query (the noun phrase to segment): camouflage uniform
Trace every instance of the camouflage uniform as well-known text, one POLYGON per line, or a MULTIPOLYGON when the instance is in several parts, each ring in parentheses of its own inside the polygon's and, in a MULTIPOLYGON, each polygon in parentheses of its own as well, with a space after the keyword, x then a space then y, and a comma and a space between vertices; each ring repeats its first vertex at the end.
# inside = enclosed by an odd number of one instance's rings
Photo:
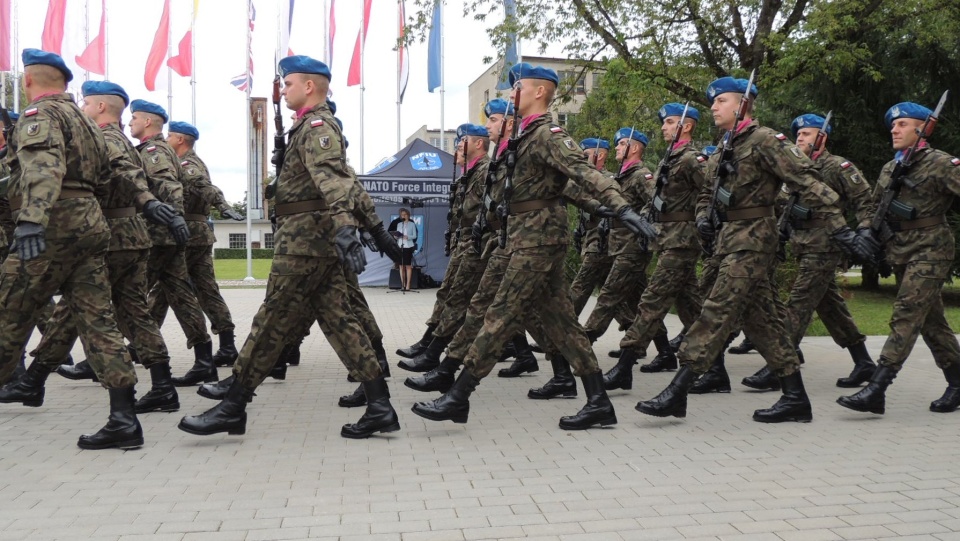
POLYGON ((579 315, 585 307, 590 297, 597 288, 602 286, 608 276, 613 263, 613 256, 609 254, 608 249, 600 252, 600 236, 599 227, 600 219, 594 215, 586 214, 586 231, 582 240, 581 261, 580 266, 571 286, 570 292, 576 314, 579 315))
POLYGON ((109 388, 129 388, 137 382, 136 374, 118 328, 109 296, 109 284, 104 257, 110 244, 110 231, 93 193, 109 176, 108 150, 100 129, 80 111, 68 93, 41 96, 23 114, 10 143, 15 152, 10 162, 12 175, 8 194, 15 221, 37 223, 45 227, 46 251, 32 261, 24 262, 13 252, 3 262, 0 278, 0 298, 4 307, 0 314, 0 380, 6 379, 13 370, 39 311, 59 288, 75 319, 88 360, 103 385, 109 388))
MULTIPOLYGON (((150 223, 148 229, 153 244, 148 263, 148 288, 158 287, 162 289, 176 316, 187 338, 187 348, 210 341, 202 311, 188 273, 183 248, 179 246, 166 226, 150 223)), ((164 140, 162 134, 157 134, 138 144, 137 149, 140 154, 151 192, 159 200, 172 206, 181 214, 184 210, 184 188, 181 182, 183 174, 177 154, 164 140)))
MULTIPOLYGON (((438 325, 443 312, 444 306, 454 282, 453 278, 455 277, 459 269, 463 253, 454 247, 451 237, 451 252, 446 270, 440 287, 437 292, 432 314, 426 322, 427 326, 433 328, 438 325)), ((463 193, 460 189, 460 184, 461 178, 452 183, 449 196, 451 209, 449 217, 450 234, 454 234, 453 210, 461 205, 460 195, 463 193)))
MULTIPOLYGON (((212 256, 212 249, 216 239, 207 222, 210 206, 220 209, 229 208, 221 191, 211 183, 207 167, 194 150, 190 148, 181 159, 185 218, 191 234, 185 250, 185 262, 200 307, 211 323, 211 331, 215 334, 236 329, 228 307, 223 299, 216 280, 212 256)), ((169 305, 163 288, 155 288, 150 295, 151 312, 154 318, 162 324, 167 313, 169 305)))

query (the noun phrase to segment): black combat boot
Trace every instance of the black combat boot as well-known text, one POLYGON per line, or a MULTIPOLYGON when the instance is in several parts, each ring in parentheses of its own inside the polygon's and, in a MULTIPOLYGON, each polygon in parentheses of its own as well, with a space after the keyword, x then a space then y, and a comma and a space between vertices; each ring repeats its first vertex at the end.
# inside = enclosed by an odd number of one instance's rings
POLYGON ((418 355, 431 343, 436 325, 428 325, 428 326, 424 334, 420 340, 409 347, 396 350, 396 354, 402 357, 412 359, 418 355))
POLYGON ((26 372, 25 355, 26 357, 25 351, 21 356, 21 357, 14 370, 11 374, 7 381, 3 382, 3 385, 8 384, 7 383, 19 381, 24 375, 26 372))
POLYGON ((399 431, 400 427, 398 417, 389 400, 390 396, 387 384, 384 378, 381 376, 371 381, 361 383, 362 388, 367 400, 367 409, 357 423, 342 425, 341 436, 345 438, 356 439, 368 438, 375 433, 385 433, 399 431))
POLYGON ((167 362, 155 364, 149 368, 153 387, 135 403, 135 412, 139 414, 158 411, 163 412, 171 412, 178 411, 180 407, 177 391, 171 380, 171 369, 167 362))
POLYGON ((686 417, 687 399, 689 389, 698 375, 687 365, 683 365, 678 371, 671 383, 658 395, 651 400, 639 402, 634 409, 645 414, 658 417, 665 417, 672 416, 680 418, 686 417))
POLYGON ((448 392, 433 401, 416 403, 411 410, 416 414, 427 419, 437 421, 451 420, 455 423, 466 423, 469 415, 469 397, 476 389, 480 380, 464 368, 448 392))
POLYGON ((731 383, 727 372, 725 369, 725 356, 722 349, 711 366, 689 389, 690 394, 725 393, 731 393, 731 383))
POLYGON ((21 378, 11 381, 0 388, 0 403, 21 403, 25 406, 38 407, 43 404, 45 392, 45 381, 52 371, 50 367, 34 361, 21 378))
POLYGON ((422 392, 429 392, 438 391, 442 393, 449 391, 455 380, 456 373, 462 363, 461 360, 447 356, 441 362, 438 367, 417 377, 409 377, 405 379, 404 385, 415 390, 422 392))
POLYGON ((553 371, 553 377, 541 388, 530 388, 527 395, 529 399, 543 400, 559 397, 568 398, 573 398, 577 396, 577 390, 576 381, 572 373, 569 363, 561 356, 556 356, 551 359, 551 363, 553 371))
POLYGON ((675 352, 671 346, 667 335, 659 334, 653 338, 655 346, 658 351, 657 355, 651 362, 640 367, 640 371, 646 373, 654 373, 677 370, 679 366, 675 352))
POLYGON ((587 403, 576 415, 560 417, 559 428, 566 430, 586 430, 596 425, 605 426, 617 424, 617 420, 614 408, 605 391, 602 372, 599 371, 581 378, 587 399, 587 403))
POLYGON ((956 410, 960 405, 960 363, 955 361, 947 368, 943 369, 944 376, 949 384, 941 398, 931 402, 929 409, 933 412, 947 413, 956 410))
POLYGON ((276 363, 268 375, 268 377, 278 380, 285 380, 287 371, 287 366, 284 360, 283 354, 278 358, 276 363))
POLYGON ((847 348, 855 365, 849 376, 837 379, 836 386, 843 388, 856 388, 869 381, 877 367, 867 351, 865 342, 861 342, 847 348))
POLYGON ((741 383, 750 388, 762 391, 775 391, 781 389, 780 381, 769 369, 765 364, 762 368, 752 375, 744 378, 741 383))
POLYGON ((535 353, 545 354, 545 350, 536 342, 534 342, 529 344, 531 350, 535 353))
POLYGON ((358 384, 357 388, 350 394, 341 396, 338 401, 338 406, 345 408, 361 407, 367 404, 366 396, 364 393, 362 384, 358 384))
POLYGON ((247 416, 245 410, 247 404, 253 395, 253 390, 243 387, 241 383, 235 380, 229 387, 223 400, 211 409, 197 416, 184 416, 177 427, 186 432, 197 435, 210 435, 222 432, 226 432, 231 435, 244 435, 247 416))
POLYGON ((219 379, 216 367, 213 362, 212 353, 212 342, 208 341, 194 346, 195 362, 192 368, 182 377, 178 377, 172 378, 173 385, 178 387, 191 386, 203 382, 215 382, 219 379))
POLYGON ((79 437, 78 446, 83 449, 96 450, 112 448, 129 449, 141 447, 144 443, 143 432, 135 412, 135 391, 133 386, 116 389, 108 389, 110 400, 110 412, 107 424, 94 434, 87 434, 79 437))
MULTIPOLYGON (((219 400, 223 400, 226 396, 227 392, 232 385, 236 378, 232 373, 230 376, 215 383, 208 383, 200 385, 197 391, 197 394, 208 399, 219 400)), ((253 396, 256 396, 256 393, 251 393, 248 402, 252 402, 253 396)))
POLYGON ((885 391, 896 376, 896 371, 890 366, 880 364, 877 368, 866 387, 853 395, 838 397, 837 404, 856 411, 880 414, 885 414, 885 391))
POLYGON ((507 362, 512 358, 516 357, 517 353, 516 348, 514 344, 512 339, 505 341, 504 347, 498 360, 498 362, 507 362))
POLYGON ((636 350, 629 348, 625 348, 622 353, 616 365, 607 372, 602 378, 605 390, 612 390, 619 389, 628 390, 632 389, 632 384, 633 378, 632 373, 633 367, 637 362, 637 357, 636 350))
POLYGON ((804 388, 800 370, 796 370, 793 374, 779 378, 783 394, 779 400, 770 408, 756 410, 753 415, 753 420, 757 422, 770 423, 793 422, 809 422, 813 419, 811 405, 804 388))
POLYGON ((435 368, 439 365, 441 356, 453 337, 445 337, 435 336, 428 346, 418 355, 412 359, 399 361, 398 366, 403 369, 414 372, 427 372, 435 368))
POLYGON ((756 349, 754 345, 746 335, 739 345, 728 348, 728 353, 735 354, 746 354, 756 349))
POLYGON ((679 334, 669 341, 670 346, 674 353, 678 352, 681 343, 684 337, 687 330, 685 327, 679 334))
POLYGON ((219 349, 213 356, 214 365, 218 367, 232 366, 238 357, 239 353, 235 345, 235 334, 233 330, 221 331, 219 334, 219 349))
POLYGON ((300 347, 303 341, 303 336, 295 342, 288 344, 282 349, 280 358, 284 365, 285 366, 299 366, 301 356, 300 347))
POLYGON ((526 340, 526 335, 522 334, 514 337, 513 342, 516 352, 516 359, 508 368, 499 370, 498 377, 509 378, 519 377, 525 373, 533 373, 539 370, 538 362, 526 340))
POLYGON ((90 380, 95 382, 99 381, 88 361, 84 360, 72 365, 61 364, 56 370, 58 374, 68 379, 75 380, 90 380))

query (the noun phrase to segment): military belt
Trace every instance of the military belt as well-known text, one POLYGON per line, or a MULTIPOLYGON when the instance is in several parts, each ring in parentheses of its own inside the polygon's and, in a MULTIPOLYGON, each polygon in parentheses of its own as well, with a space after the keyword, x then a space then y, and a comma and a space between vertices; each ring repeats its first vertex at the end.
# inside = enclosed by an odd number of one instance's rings
POLYGON ((207 222, 207 215, 203 214, 195 213, 185 213, 183 216, 185 221, 200 222, 207 222))
POLYGON ((557 206, 561 203, 559 198, 553 198, 551 199, 530 200, 519 202, 510 202, 510 215, 514 215, 557 206))
POLYGON ((889 221, 888 224, 891 230, 895 232, 925 228, 946 223, 946 217, 943 215, 938 215, 906 221, 889 221))
POLYGON ((657 221, 661 223, 678 222, 691 222, 695 221, 695 213, 692 211, 678 211, 676 212, 660 213, 657 221))
POLYGON ((103 208, 102 212, 105 218, 112 219, 123 218, 127 218, 136 216, 137 212, 135 207, 122 207, 118 208, 103 208))
POLYGON ((813 220, 797 220, 792 222, 791 225, 794 229, 799 230, 807 230, 825 228, 830 227, 831 223, 826 220, 818 219, 813 220))
MULTIPOLYGON (((91 191, 75 189, 64 189, 61 190, 58 200, 76 199, 83 198, 91 198, 95 196, 91 191)), ((22 205, 22 199, 19 197, 10 197, 9 200, 11 211, 19 211, 22 205)))
POLYGON ((276 213, 277 216, 284 216, 328 209, 329 208, 323 200, 314 200, 302 201, 290 203, 281 203, 275 205, 276 213))
POLYGON ((720 213, 720 221, 723 222, 746 220, 775 216, 775 211, 773 206, 759 206, 725 211, 720 213))

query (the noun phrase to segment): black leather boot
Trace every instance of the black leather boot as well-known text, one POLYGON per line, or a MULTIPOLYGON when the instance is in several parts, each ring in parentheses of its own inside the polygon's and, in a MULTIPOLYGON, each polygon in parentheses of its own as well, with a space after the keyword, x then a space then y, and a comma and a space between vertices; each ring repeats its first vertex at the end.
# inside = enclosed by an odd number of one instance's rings
POLYGON ((367 409, 357 423, 343 425, 341 432, 341 437, 353 439, 366 439, 375 433, 385 433, 399 431, 400 427, 398 417, 389 400, 390 396, 386 380, 381 376, 371 381, 361 383, 362 388, 367 400, 367 409))
POLYGON ((179 387, 195 385, 202 382, 213 382, 218 381, 218 374, 213 362, 212 353, 212 342, 208 341, 194 346, 195 362, 192 368, 182 377, 178 377, 172 378, 173 385, 179 387))
POLYGON ((409 347, 396 350, 396 354, 402 357, 412 359, 421 353, 429 345, 433 338, 433 332, 437 325, 428 325, 428 326, 424 334, 420 340, 409 347))
POLYGON ((455 380, 456 373, 462 363, 461 360, 447 356, 443 359, 438 367, 418 377, 409 377, 405 379, 404 385, 415 390, 422 392, 429 392, 438 391, 442 393, 449 391, 455 380))
POLYGON ((622 354, 623 349, 614 349, 616 350, 612 350, 608 351, 608 355, 610 358, 614 358, 619 359, 619 358, 622 354))
POLYGON ((508 368, 499 370, 498 377, 509 378, 519 377, 525 373, 533 373, 539 370, 538 362, 527 342, 525 335, 519 335, 513 339, 514 346, 516 350, 516 359, 508 368))
POLYGON ((843 388, 856 388, 869 381, 877 367, 866 349, 865 342, 862 342, 847 348, 855 365, 850 375, 844 378, 839 378, 836 382, 836 386, 843 388))
POLYGON ((282 349, 280 358, 284 365, 285 366, 299 366, 301 356, 300 347, 303 341, 303 337, 295 342, 288 344, 282 349))
POLYGON ((497 362, 507 362, 512 358, 516 357, 517 353, 516 348, 514 344, 512 339, 506 342, 499 358, 497 362))
POLYGON ((769 369, 765 364, 762 368, 752 375, 744 378, 741 383, 750 388, 762 391, 773 391, 780 390, 781 386, 780 381, 769 369))
POLYGON ((412 359, 399 361, 398 366, 403 369, 414 372, 427 372, 439 366, 441 356, 449 343, 453 337, 445 337, 435 336, 428 346, 418 355, 412 359))
POLYGON ((338 406, 345 408, 361 407, 367 404, 366 396, 363 390, 363 384, 358 384, 357 388, 350 394, 341 396, 338 401, 338 406))
POLYGON ((605 390, 612 390, 619 389, 628 390, 632 389, 632 384, 633 378, 632 373, 633 367, 637 362, 637 357, 636 350, 629 348, 625 348, 617 362, 602 378, 605 390))
POLYGON ((679 334, 669 341, 670 346, 674 353, 678 352, 681 343, 685 335, 686 329, 683 329, 679 334))
POLYGON ((657 355, 651 362, 641 366, 640 371, 646 373, 656 373, 664 371, 670 371, 679 369, 679 364, 675 353, 669 342, 668 335, 656 335, 653 341, 658 352, 657 355))
POLYGON ((233 435, 244 435, 247 416, 245 410, 247 404, 253 395, 253 390, 244 388, 239 381, 235 380, 229 387, 223 400, 212 408, 197 416, 184 416, 177 427, 186 432, 197 435, 210 435, 223 432, 233 435))
POLYGON ((892 367, 880 364, 866 386, 854 395, 838 397, 837 404, 856 411, 880 414, 885 414, 885 391, 897 375, 892 367))
POLYGON ((756 348, 746 335, 739 345, 731 347, 726 351, 732 354, 746 354, 754 350, 756 348))
POLYGON ((95 382, 99 381, 88 361, 84 360, 71 366, 62 363, 56 370, 58 374, 68 379, 75 380, 90 380, 95 382))
MULTIPOLYGON (((231 374, 230 376, 215 383, 208 383, 200 385, 197 391, 197 394, 208 399, 218 400, 223 400, 226 396, 227 392, 232 385, 236 378, 231 374)), ((252 397, 257 395, 252 392, 247 402, 252 402, 252 397)))
POLYGON ((944 376, 949 384, 941 398, 931 402, 929 409, 933 412, 945 413, 955 411, 960 405, 960 363, 955 361, 947 368, 943 369, 944 376))
POLYGON ((576 381, 573 375, 569 364, 563 357, 555 356, 551 361, 553 372, 553 376, 542 388, 531 388, 528 392, 528 399, 544 400, 558 397, 569 398, 577 397, 577 390, 576 381))
POLYGON ((52 371, 49 367, 34 361, 21 378, 12 380, 0 389, 0 403, 21 403, 25 406, 38 407, 43 404, 45 392, 45 381, 52 371))
POLYGON ((11 375, 7 381, 3 382, 4 385, 8 383, 19 381, 23 377, 26 372, 25 356, 25 352, 24 352, 11 375))
POLYGON ((172 383, 169 363, 159 363, 150 367, 150 371, 152 386, 150 390, 135 402, 135 412, 139 414, 156 411, 165 412, 179 411, 180 405, 176 389, 172 383))
POLYGON ((605 391, 602 372, 597 372, 581 378, 587 399, 587 403, 576 415, 560 417, 559 428, 566 430, 585 430, 597 425, 606 426, 617 424, 617 420, 614 408, 605 391))
POLYGON ((545 352, 543 348, 536 342, 534 342, 529 344, 530 346, 531 351, 535 353, 539 353, 544 354, 545 352))
POLYGON ((96 433, 79 436, 78 445, 81 449, 96 450, 112 448, 129 449, 141 447, 144 443, 143 432, 135 412, 135 393, 134 386, 116 389, 108 389, 110 400, 110 412, 107 424, 96 433))
POLYGON ((213 356, 214 365, 218 367, 227 366, 232 366, 238 357, 239 353, 235 345, 235 335, 233 330, 221 331, 219 334, 219 349, 213 356))
POLYGON ((658 395, 651 400, 638 402, 635 409, 645 414, 658 417, 665 417, 672 416, 680 418, 686 417, 687 400, 688 390, 698 375, 687 365, 683 365, 678 371, 671 383, 658 395))
POLYGON ((287 366, 284 361, 284 357, 281 355, 278 359, 276 363, 268 375, 268 377, 278 380, 285 380, 287 371, 287 366))
POLYGON ((433 401, 416 403, 411 410, 416 414, 427 419, 437 421, 451 420, 455 423, 466 423, 469 415, 469 397, 474 392, 480 381, 477 377, 471 374, 469 370, 464 368, 448 392, 433 401))
POLYGON ((812 410, 810 402, 804 388, 800 370, 796 370, 793 374, 779 378, 783 394, 779 400, 770 408, 756 410, 753 415, 753 420, 757 422, 770 423, 793 422, 810 422, 812 418, 812 410))
POLYGON ((731 385, 729 377, 725 369, 725 357, 722 349, 711 367, 693 384, 689 390, 690 394, 725 393, 731 393, 731 385))

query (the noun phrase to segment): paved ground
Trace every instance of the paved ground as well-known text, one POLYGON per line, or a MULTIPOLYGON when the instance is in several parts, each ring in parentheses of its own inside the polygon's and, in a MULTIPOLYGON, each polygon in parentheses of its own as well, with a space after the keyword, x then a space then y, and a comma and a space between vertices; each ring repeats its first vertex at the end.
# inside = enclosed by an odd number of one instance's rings
MULTIPOLYGON (((525 399, 526 388, 543 383, 550 366, 534 376, 511 380, 489 377, 475 392, 469 424, 431 423, 408 411, 423 395, 404 387, 397 368, 391 386, 403 431, 364 441, 341 440, 338 427, 357 418, 361 411, 336 408, 336 398, 354 388, 316 328, 304 345, 304 363, 283 382, 266 382, 251 406, 246 436, 195 437, 175 429, 181 414, 200 412, 214 404, 185 389, 180 413, 143 415, 147 446, 136 451, 79 451, 76 436, 100 428, 107 414, 107 395, 98 387, 52 376, 42 408, 0 407, 0 540, 47 539, 147 540, 372 539, 398 540, 549 539, 712 539, 789 540, 852 539, 960 539, 960 414, 930 414, 926 405, 943 391, 944 383, 925 346, 920 346, 890 390, 886 416, 859 415, 833 404, 841 392, 832 383, 852 366, 846 354, 827 339, 807 339, 804 376, 816 410, 812 424, 762 425, 749 420, 754 409, 771 405, 778 397, 737 388, 732 394, 692 397, 687 420, 657 420, 633 411, 637 399, 653 397, 672 377, 667 374, 638 376, 633 391, 612 393, 620 422, 615 428, 577 433, 557 429, 558 417, 577 411, 584 399, 534 402, 525 399)), ((367 293, 385 333, 391 365, 398 361, 393 351, 421 335, 435 292, 404 295, 373 288, 367 293)), ((233 289, 224 292, 241 330, 247 327, 263 296, 263 289, 233 289)), ((173 317, 163 329, 175 356, 175 374, 183 373, 192 361, 173 317)), ((756 354, 727 361, 735 382, 760 367, 756 354)), ((614 362, 605 355, 620 336, 612 331, 596 345, 605 369, 614 362)), ((876 355, 883 338, 870 338, 869 350, 876 355)))

